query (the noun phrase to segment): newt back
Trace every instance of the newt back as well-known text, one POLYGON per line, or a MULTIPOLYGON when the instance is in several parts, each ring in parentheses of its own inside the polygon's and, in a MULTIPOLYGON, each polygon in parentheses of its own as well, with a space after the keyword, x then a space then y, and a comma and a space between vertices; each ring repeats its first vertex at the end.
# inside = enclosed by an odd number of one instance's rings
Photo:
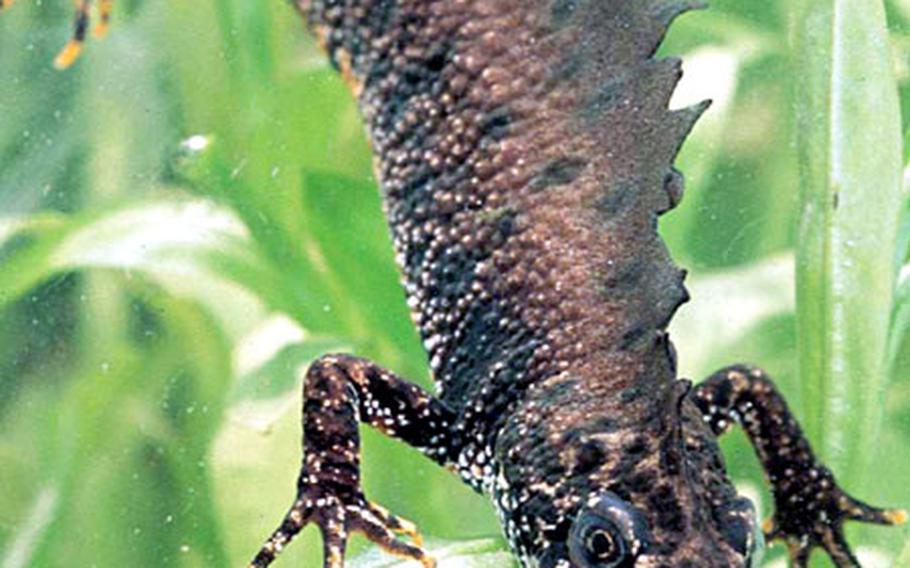
MULTIPOLYGON (((305 13, 360 97, 376 155, 390 223, 409 298, 445 402, 463 408, 489 383, 517 394, 531 384, 569 369, 617 392, 643 381, 669 381, 674 367, 664 331, 674 311, 687 298, 681 270, 674 265, 656 231, 656 217, 678 203, 683 183, 671 165, 679 146, 704 106, 673 112, 666 107, 681 71, 678 60, 651 57, 671 20, 693 3, 660 1, 506 1, 489 2, 447 1, 358 2, 358 11, 315 2, 305 13)), ((500 413, 494 400, 483 400, 485 412, 500 413)))

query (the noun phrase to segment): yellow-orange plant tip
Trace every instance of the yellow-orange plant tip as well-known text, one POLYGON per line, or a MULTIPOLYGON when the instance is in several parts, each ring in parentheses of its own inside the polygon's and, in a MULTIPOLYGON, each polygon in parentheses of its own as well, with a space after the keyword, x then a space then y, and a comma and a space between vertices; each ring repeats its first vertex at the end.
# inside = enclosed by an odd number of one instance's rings
POLYGON ((92 34, 94 38, 103 38, 107 34, 108 30, 108 23, 98 23, 94 28, 92 34))
POLYGON ((81 43, 74 41, 70 41, 57 56, 54 61, 54 67, 60 70, 68 68, 78 57, 82 49, 81 43))

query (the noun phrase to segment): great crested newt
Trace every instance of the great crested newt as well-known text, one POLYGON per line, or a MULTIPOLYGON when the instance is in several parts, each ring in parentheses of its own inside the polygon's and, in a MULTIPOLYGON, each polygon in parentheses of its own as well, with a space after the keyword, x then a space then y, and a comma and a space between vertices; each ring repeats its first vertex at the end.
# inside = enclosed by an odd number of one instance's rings
MULTIPOLYGON (((278 528, 252 560, 251 567, 267 567, 304 526, 317 524, 323 536, 326 568, 342 568, 349 534, 359 532, 388 552, 435 566, 415 526, 367 499, 361 487, 359 424, 365 423, 416 448, 492 499, 512 550, 522 566, 542 568, 750 567, 759 538, 752 503, 738 494, 727 474, 716 439, 738 422, 755 447, 771 486, 776 510, 763 532, 786 543, 794 566, 805 567, 813 550, 821 547, 839 568, 860 566, 843 535, 845 520, 895 525, 906 520, 903 511, 874 508, 848 495, 819 461, 772 381, 761 369, 737 365, 719 371, 696 386, 677 377, 674 349, 666 330, 672 315, 687 298, 683 271, 673 263, 656 229, 658 216, 675 207, 683 193, 683 178, 671 165, 683 140, 707 104, 668 111, 669 99, 681 75, 680 61, 653 56, 673 18, 701 4, 696 0, 297 0, 295 6, 357 96, 367 125, 408 300, 428 354, 437 392, 429 393, 372 362, 347 355, 325 355, 309 366, 303 393, 303 458, 294 502, 278 528)), ((88 26, 88 0, 78 0, 73 39, 56 61, 63 68, 79 54, 88 26)), ((110 13, 111 0, 101 1, 102 32, 110 13)))

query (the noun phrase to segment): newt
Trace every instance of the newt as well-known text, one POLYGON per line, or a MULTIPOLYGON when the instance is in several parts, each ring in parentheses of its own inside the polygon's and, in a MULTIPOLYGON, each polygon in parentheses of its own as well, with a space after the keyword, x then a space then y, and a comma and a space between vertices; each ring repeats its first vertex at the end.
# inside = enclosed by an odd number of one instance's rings
MULTIPOLYGON (((846 520, 895 525, 907 519, 904 511, 875 508, 847 494, 817 457, 772 379, 760 368, 734 364, 696 385, 677 377, 675 353, 666 328, 676 309, 687 300, 684 271, 675 265, 657 231, 657 218, 679 204, 684 178, 672 165, 680 146, 707 104, 669 111, 669 99, 681 75, 680 60, 653 55, 672 20, 701 3, 694 0, 297 0, 295 6, 357 95, 367 126, 408 301, 427 352, 437 391, 430 393, 370 361, 344 354, 322 356, 308 368, 303 389, 303 457, 293 505, 249 566, 264 568, 310 523, 322 530, 326 568, 343 568, 348 535, 358 531, 389 553, 435 566, 415 526, 367 499, 361 486, 359 424, 366 424, 419 450, 492 500, 513 553, 522 566, 540 568, 752 567, 760 538, 752 503, 736 493, 716 440, 736 423, 744 428, 766 472, 776 506, 764 535, 787 544, 793 566, 805 568, 814 549, 821 548, 839 568, 860 566, 842 532, 846 520)), ((74 38, 57 62, 64 67, 79 53, 88 24, 88 0, 78 1, 74 38)), ((110 12, 111 0, 102 3, 103 25, 110 12)))

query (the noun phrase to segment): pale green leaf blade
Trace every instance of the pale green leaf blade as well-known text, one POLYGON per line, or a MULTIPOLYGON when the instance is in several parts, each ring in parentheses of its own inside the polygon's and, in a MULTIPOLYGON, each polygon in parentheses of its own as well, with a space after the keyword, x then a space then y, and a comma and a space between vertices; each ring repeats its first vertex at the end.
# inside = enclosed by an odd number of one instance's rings
POLYGON ((782 254, 740 267, 719 270, 689 279, 686 284, 692 298, 679 312, 670 324, 670 332, 678 351, 680 375, 690 377, 702 377, 715 370, 708 365, 714 363, 718 353, 728 352, 730 347, 747 337, 768 319, 794 312, 793 259, 790 254, 782 254))
POLYGON ((795 52, 800 80, 797 97, 802 176, 800 236, 797 257, 797 300, 801 395, 807 429, 827 462, 845 478, 855 478, 867 459, 863 440, 872 439, 881 418, 881 393, 886 380, 884 364, 887 332, 893 293, 895 247, 902 196, 901 187, 902 146, 897 91, 892 69, 882 0, 805 0, 796 4, 795 52))
POLYGON ((910 325, 910 264, 900 271, 898 283, 894 296, 894 304, 888 338, 887 361, 889 370, 893 368, 910 325))
POLYGON ((284 396, 296 386, 298 378, 302 377, 308 364, 320 356, 325 354, 348 350, 349 342, 324 338, 315 338, 284 346, 276 352, 272 358, 262 365, 242 375, 233 387, 228 402, 235 403, 246 400, 272 399, 284 396))
POLYGON ((69 217, 50 216, 11 218, 0 225, 0 307, 20 297, 34 286, 57 273, 86 268, 120 270, 129 275, 134 271, 151 277, 173 294, 210 303, 223 296, 258 305, 261 298, 268 303, 280 303, 273 284, 277 279, 272 268, 258 257, 244 226, 228 209, 206 200, 174 197, 142 201, 98 211, 90 211, 69 217))
POLYGON ((59 490, 55 487, 47 487, 40 491, 34 500, 28 515, 16 532, 9 548, 0 555, 2 568, 25 568, 30 565, 31 557, 39 541, 46 536, 47 530, 54 516, 54 512, 58 505, 59 490))
POLYGON ((48 256, 61 237, 61 231, 65 225, 65 219, 57 215, 33 215, 0 219, 0 308, 19 297, 54 272, 48 263, 48 256))

